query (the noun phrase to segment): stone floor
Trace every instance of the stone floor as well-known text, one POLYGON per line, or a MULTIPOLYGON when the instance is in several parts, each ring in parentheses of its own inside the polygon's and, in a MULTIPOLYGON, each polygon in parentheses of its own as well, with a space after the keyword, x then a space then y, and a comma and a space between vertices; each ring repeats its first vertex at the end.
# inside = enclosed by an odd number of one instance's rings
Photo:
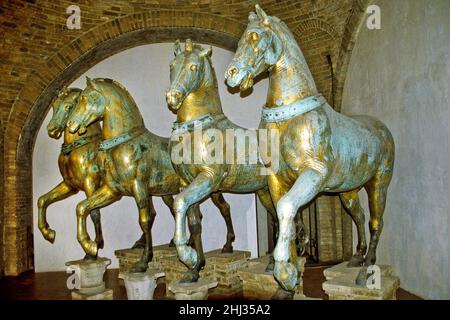
MULTIPOLYGON (((17 277, 5 277, 0 280, 0 300, 12 300, 16 299, 27 300, 62 300, 71 299, 70 291, 66 287, 67 274, 64 272, 54 272, 36 273, 29 271, 17 277)), ((323 270, 327 267, 307 267, 304 276, 304 294, 309 297, 326 299, 327 298, 322 288, 322 282, 326 280, 323 275, 323 270)), ((126 291, 124 286, 119 282, 118 275, 118 269, 112 269, 107 271, 106 276, 106 287, 114 290, 114 300, 122 300, 126 299, 126 291)), ((420 298, 402 289, 398 289, 397 296, 397 300, 418 300, 420 298)), ((167 299, 165 296, 165 284, 158 285, 155 291, 155 299, 167 299)), ((210 299, 218 299, 221 297, 210 296, 210 299)))

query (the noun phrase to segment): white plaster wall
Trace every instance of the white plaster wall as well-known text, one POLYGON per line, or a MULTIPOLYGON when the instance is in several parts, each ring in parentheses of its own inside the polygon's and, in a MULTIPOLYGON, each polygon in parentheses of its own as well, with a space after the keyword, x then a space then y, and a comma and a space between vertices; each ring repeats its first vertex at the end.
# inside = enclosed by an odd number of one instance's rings
MULTIPOLYGON (((134 98, 145 120, 145 124, 150 131, 163 136, 169 136, 175 116, 167 108, 164 96, 165 89, 169 86, 169 63, 173 56, 173 44, 165 43, 136 47, 115 55, 96 65, 74 82, 71 86, 85 88, 85 76, 113 78, 125 86, 134 98)), ((48 209, 48 222, 57 232, 56 239, 53 245, 43 239, 37 227, 37 200, 40 195, 48 191, 62 180, 57 167, 57 159, 62 141, 49 138, 46 131, 46 126, 52 116, 50 110, 38 134, 34 150, 33 165, 34 225, 35 268, 36 272, 65 270, 64 263, 70 260, 82 258, 84 254, 76 239, 76 225, 75 208, 77 203, 84 199, 84 194, 80 193, 70 198, 52 205, 48 209)), ((254 93, 246 97, 229 93, 223 81, 223 74, 234 53, 214 47, 212 58, 219 82, 219 89, 225 114, 234 122, 245 127, 258 128, 261 107, 265 101, 267 89, 266 80, 254 88, 254 93)), ((130 247, 141 234, 136 206, 133 199, 124 197, 121 201, 101 210, 105 243, 105 247, 99 254, 113 259, 112 267, 119 267, 113 250, 130 247)), ((230 202, 236 237, 234 248, 250 250, 253 256, 257 256, 257 237, 255 197, 251 195, 234 195, 226 194, 225 198, 230 202)), ((209 199, 201 207, 204 216, 203 223, 203 242, 205 251, 220 248, 225 243, 226 229, 224 221, 209 199)), ((157 216, 152 231, 154 245, 167 243, 173 236, 173 220, 168 209, 158 197, 154 201, 157 216)), ((92 225, 90 225, 90 235, 94 236, 92 225)))
MULTIPOLYGON (((351 59, 343 95, 343 114, 369 114, 381 119, 392 131, 396 145, 396 158, 393 178, 389 191, 384 220, 385 224, 378 251, 378 263, 392 264, 395 271, 400 277, 402 287, 425 298, 450 299, 450 232, 449 228, 450 200, 449 194, 450 178, 450 32, 450 0, 380 0, 373 2, 381 7, 381 30, 368 30, 364 24, 357 39, 351 59)), ((361 199, 367 211, 367 196, 361 191, 361 199)))

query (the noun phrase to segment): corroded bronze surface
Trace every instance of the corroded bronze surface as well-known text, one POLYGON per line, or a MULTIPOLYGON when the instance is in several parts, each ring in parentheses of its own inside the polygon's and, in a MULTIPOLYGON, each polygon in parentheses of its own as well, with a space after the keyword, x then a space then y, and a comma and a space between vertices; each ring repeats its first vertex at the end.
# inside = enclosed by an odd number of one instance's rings
MULTIPOLYGON (((280 170, 269 175, 269 186, 272 198, 277 208, 277 215, 280 222, 279 231, 280 235, 274 252, 275 263, 274 274, 281 286, 286 290, 291 291, 297 282, 297 273, 295 269, 295 258, 291 244, 294 234, 294 217, 298 209, 305 205, 322 192, 338 193, 344 206, 357 224, 358 238, 357 253, 352 257, 351 265, 374 264, 376 259, 376 249, 383 226, 383 214, 386 201, 387 189, 392 176, 394 157, 394 142, 391 134, 384 124, 373 118, 366 116, 348 117, 336 112, 325 102, 317 105, 312 109, 278 121, 261 123, 261 128, 274 128, 280 131, 280 170), (364 187, 368 194, 370 211, 370 241, 368 253, 364 231, 364 214, 358 199, 358 191, 364 187)), ((293 36, 284 23, 275 17, 269 17, 257 4, 255 13, 250 13, 248 25, 239 43, 236 54, 225 75, 229 86, 240 86, 241 91, 252 87, 254 77, 268 70, 270 79, 266 108, 281 108, 285 110, 297 106, 304 107, 307 98, 317 95, 316 86, 300 49, 293 36)))
MULTIPOLYGON (((86 253, 96 257, 98 249, 97 244, 90 240, 86 226, 86 218, 93 210, 104 207, 118 200, 123 196, 131 196, 135 199, 139 212, 139 222, 145 236, 145 244, 141 259, 130 271, 143 272, 147 269, 147 264, 152 258, 152 248, 151 229, 156 213, 153 207, 152 196, 162 196, 165 203, 172 207, 172 195, 177 194, 182 186, 182 182, 172 166, 169 151, 169 139, 158 136, 150 132, 145 128, 143 119, 132 97, 124 87, 114 80, 101 78, 92 80, 87 79, 87 86, 82 92, 77 106, 68 121, 68 128, 71 133, 85 134, 93 124, 103 119, 101 150, 101 160, 104 171, 103 184, 90 198, 80 202, 77 206, 77 238, 86 253)), ((189 209, 189 223, 195 247, 203 254, 203 250, 201 246, 201 227, 200 223, 201 215, 198 203, 189 209)), ((226 203, 221 194, 214 194, 213 199, 231 228, 230 232, 233 237, 227 239, 226 249, 231 249, 231 243, 234 239, 230 214, 226 203)))
MULTIPOLYGON (((196 252, 187 244, 186 229, 186 211, 191 205, 200 202, 214 192, 251 193, 257 193, 262 203, 274 218, 275 210, 267 188, 267 177, 259 172, 264 168, 262 162, 250 163, 249 146, 252 142, 246 142, 245 148, 247 163, 240 164, 235 161, 226 162, 209 163, 203 159, 196 159, 194 154, 196 150, 207 149, 212 139, 201 132, 202 136, 198 139, 196 129, 192 130, 196 120, 203 125, 201 129, 213 129, 225 138, 228 130, 234 133, 246 130, 231 122, 223 113, 217 85, 216 76, 210 59, 212 48, 205 49, 187 39, 184 52, 177 41, 174 48, 175 57, 171 63, 170 68, 171 85, 165 94, 170 109, 177 113, 177 121, 174 125, 175 129, 171 145, 171 151, 180 144, 179 138, 185 139, 189 138, 192 153, 190 158, 180 163, 175 163, 172 152, 172 159, 175 169, 188 185, 179 195, 175 196, 176 227, 174 239, 180 260, 190 268, 196 269, 197 265, 203 263, 197 256, 196 252)), ((239 147, 236 135, 232 137, 231 147, 235 156, 239 147)), ((186 275, 185 281, 195 281, 198 275, 186 275)), ((223 155, 227 154, 226 148, 230 148, 230 144, 222 143, 223 155)))
MULTIPOLYGON (((63 179, 57 186, 47 193, 38 198, 38 227, 45 239, 53 243, 55 239, 56 233, 48 224, 46 217, 46 213, 47 207, 53 203, 67 198, 75 194, 79 191, 84 191, 87 197, 91 196, 100 186, 101 182, 101 169, 98 162, 98 145, 101 139, 101 128, 99 123, 94 124, 87 129, 86 134, 82 137, 77 134, 72 134, 66 126, 68 118, 73 111, 78 101, 81 89, 72 88, 63 90, 52 103, 53 113, 52 118, 47 127, 48 135, 55 139, 59 139, 64 133, 64 143, 60 154, 58 160, 59 169, 63 179)), ((98 248, 103 248, 103 239, 100 218, 100 211, 97 209, 92 211, 91 217, 94 223, 96 235, 95 242, 98 248)))

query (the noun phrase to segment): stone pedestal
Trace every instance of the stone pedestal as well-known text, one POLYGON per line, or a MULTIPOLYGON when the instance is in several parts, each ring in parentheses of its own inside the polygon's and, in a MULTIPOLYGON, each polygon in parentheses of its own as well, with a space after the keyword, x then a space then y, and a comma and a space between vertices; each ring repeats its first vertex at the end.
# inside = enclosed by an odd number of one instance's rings
MULTIPOLYGON (((238 274, 243 284, 243 296, 247 299, 266 300, 271 299, 279 288, 279 284, 275 279, 272 272, 266 272, 265 270, 271 257, 267 255, 256 259, 249 260, 247 267, 238 270, 238 274)), ((295 291, 294 299, 299 300, 307 299, 303 294, 303 281, 302 277, 304 272, 304 267, 307 259, 303 257, 298 257, 298 269, 302 275, 299 278, 299 284, 296 286, 295 291)))
POLYGON ((146 273, 134 273, 126 272, 122 273, 122 277, 124 281, 127 293, 128 300, 153 300, 154 291, 157 285, 157 279, 164 276, 164 272, 154 269, 149 268, 146 273))
POLYGON ((105 288, 105 283, 103 279, 107 266, 111 265, 111 260, 106 258, 99 258, 95 260, 80 260, 67 262, 66 266, 75 271, 74 276, 78 278, 74 282, 80 286, 76 290, 72 291, 72 299, 79 300, 112 300, 113 296, 113 290, 105 288))
POLYGON ((379 265, 381 280, 381 289, 371 289, 366 286, 356 284, 356 279, 362 268, 363 267, 357 267, 347 268, 348 261, 340 264, 324 270, 324 275, 327 281, 324 282, 322 286, 330 300, 396 300, 396 292, 400 285, 400 281, 398 277, 392 275, 393 271, 391 266, 385 265, 379 265))
MULTIPOLYGON (((205 266, 200 272, 200 277, 214 277, 218 282, 218 286, 211 290, 209 295, 224 298, 237 298, 241 296, 242 292, 242 283, 238 275, 238 270, 247 266, 247 262, 251 252, 245 251, 235 251, 232 253, 221 253, 221 250, 216 250, 205 253, 205 266)), ((187 267, 180 261, 176 255, 163 257, 160 261, 162 268, 166 274, 166 284, 180 279, 187 271, 187 267)), ((166 286, 166 295, 169 297, 173 296, 172 292, 166 286)))
POLYGON ((207 300, 208 296, 208 290, 217 286, 219 282, 212 277, 206 277, 204 278, 200 278, 197 282, 193 283, 180 283, 179 280, 172 281, 168 286, 168 288, 175 296, 175 300, 207 300))
MULTIPOLYGON (((119 262, 119 278, 123 279, 122 274, 129 271, 132 266, 137 262, 138 262, 141 257, 143 249, 134 249, 130 248, 128 249, 121 249, 115 251, 115 255, 119 262)), ((167 244, 156 246, 153 247, 153 258, 148 267, 163 270, 161 263, 161 259, 167 257, 176 256, 176 251, 175 247, 171 247, 167 244)))

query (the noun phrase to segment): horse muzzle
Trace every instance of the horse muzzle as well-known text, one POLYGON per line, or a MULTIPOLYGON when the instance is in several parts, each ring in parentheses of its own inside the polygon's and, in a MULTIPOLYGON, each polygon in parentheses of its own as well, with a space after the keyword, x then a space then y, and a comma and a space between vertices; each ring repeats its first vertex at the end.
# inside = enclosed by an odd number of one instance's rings
POLYGON ((181 91, 177 90, 168 90, 166 93, 166 102, 167 102, 170 109, 175 111, 179 109, 181 105, 183 95, 181 91))
POLYGON ((254 76, 253 73, 243 67, 239 67, 231 64, 225 74, 226 83, 231 87, 235 87, 239 85, 240 91, 244 91, 247 90, 253 86, 253 80, 254 76))
POLYGON ((56 127, 49 125, 48 127, 47 125, 47 130, 48 134, 51 138, 58 139, 61 137, 63 130, 61 128, 57 127, 56 127))

